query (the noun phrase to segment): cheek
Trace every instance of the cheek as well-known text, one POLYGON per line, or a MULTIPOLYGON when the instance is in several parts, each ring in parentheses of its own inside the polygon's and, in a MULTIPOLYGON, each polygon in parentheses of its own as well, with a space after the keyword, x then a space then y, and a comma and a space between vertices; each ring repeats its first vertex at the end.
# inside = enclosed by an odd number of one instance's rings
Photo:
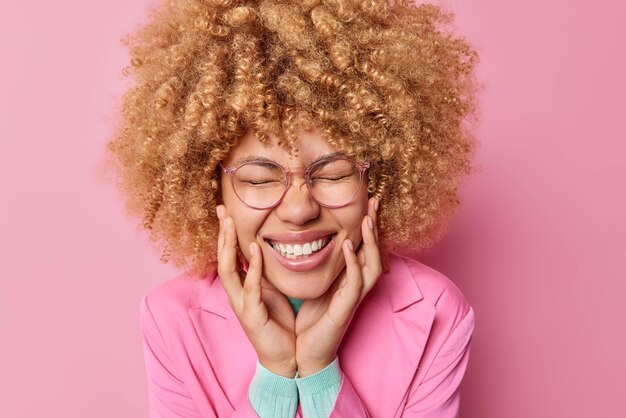
MULTIPOLYGON (((226 214, 232 218, 234 222, 240 248, 247 246, 258 230, 262 221, 256 213, 251 213, 251 209, 242 204, 235 194, 228 187, 222 189, 222 202, 224 205, 226 210, 226 214)), ((245 252, 246 255, 248 253, 247 248, 245 252)))
POLYGON ((239 240, 241 244, 248 245, 251 240, 256 236, 263 223, 263 217, 258 216, 258 214, 250 213, 250 210, 246 208, 237 207, 230 210, 227 206, 227 212, 233 219, 239 240))
POLYGON ((255 236, 259 229, 259 226, 253 217, 236 211, 233 213, 229 213, 233 220, 235 225, 237 237, 237 245, 239 250, 248 262, 250 259, 249 244, 255 240, 255 236))
POLYGON ((367 212, 367 206, 365 203, 365 206, 361 205, 343 213, 342 214, 342 220, 341 224, 347 235, 357 246, 361 239, 361 223, 363 219, 367 212))

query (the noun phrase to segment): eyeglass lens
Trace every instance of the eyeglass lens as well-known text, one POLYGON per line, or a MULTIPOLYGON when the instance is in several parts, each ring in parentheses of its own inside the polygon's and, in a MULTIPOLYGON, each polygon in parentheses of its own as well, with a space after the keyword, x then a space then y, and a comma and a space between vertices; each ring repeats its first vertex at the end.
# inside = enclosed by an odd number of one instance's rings
MULTIPOLYGON (((336 159, 328 161, 320 161, 309 168, 309 191, 317 201, 323 205, 334 206, 340 206, 349 203, 358 191, 361 179, 360 169, 352 161, 345 159, 336 159)), ((235 192, 244 203, 255 208, 267 208, 276 204, 283 196, 287 183, 286 173, 280 165, 264 162, 252 162, 243 165, 236 170, 233 177, 235 192)))

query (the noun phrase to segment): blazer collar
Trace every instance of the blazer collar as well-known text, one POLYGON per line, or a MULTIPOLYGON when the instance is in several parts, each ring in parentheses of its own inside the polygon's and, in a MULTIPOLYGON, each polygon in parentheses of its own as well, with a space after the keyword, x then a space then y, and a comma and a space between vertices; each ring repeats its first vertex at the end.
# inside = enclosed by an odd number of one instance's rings
POLYGON ((228 320, 236 315, 230 306, 227 294, 223 287, 217 274, 217 270, 215 270, 205 279, 210 283, 206 293, 201 303, 201 308, 222 318, 228 320))
MULTIPOLYGON (((390 270, 382 274, 374 287, 367 296, 372 299, 392 312, 398 312, 423 299, 422 294, 416 281, 402 257, 392 253, 389 257, 390 270)), ((227 295, 217 275, 217 270, 208 275, 207 279, 209 283, 207 291, 201 303, 202 309, 212 313, 226 320, 231 319, 235 314, 229 304, 227 295)))
POLYGON ((394 313, 399 312, 424 298, 415 278, 402 257, 392 253, 389 256, 389 263, 390 269, 379 278, 375 286, 370 290, 369 297, 387 308, 394 313))

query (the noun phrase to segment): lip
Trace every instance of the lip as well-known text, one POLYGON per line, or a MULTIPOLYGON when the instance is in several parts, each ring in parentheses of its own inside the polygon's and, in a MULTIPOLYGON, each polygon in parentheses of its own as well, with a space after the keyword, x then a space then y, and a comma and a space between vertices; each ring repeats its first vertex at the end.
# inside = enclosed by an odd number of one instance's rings
MULTIPOLYGON (((285 257, 273 249, 270 243, 266 241, 264 242, 267 246, 273 257, 286 269, 296 272, 303 272, 312 270, 323 264, 331 254, 334 249, 337 235, 333 234, 330 242, 322 249, 306 257, 292 258, 285 257)), ((307 242, 307 240, 313 240, 330 235, 327 232, 322 235, 308 237, 305 238, 299 237, 302 241, 285 241, 289 243, 300 243, 307 242)), ((274 234, 273 237, 280 236, 284 239, 286 234, 274 234)), ((278 238, 270 238, 273 240, 284 242, 279 240, 278 238)))

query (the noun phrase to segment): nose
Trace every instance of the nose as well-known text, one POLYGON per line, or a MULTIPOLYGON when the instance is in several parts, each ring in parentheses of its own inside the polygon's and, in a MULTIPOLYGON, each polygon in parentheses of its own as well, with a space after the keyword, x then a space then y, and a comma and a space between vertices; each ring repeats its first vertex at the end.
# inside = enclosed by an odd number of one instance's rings
POLYGON ((309 221, 319 217, 320 211, 320 206, 313 198, 304 180, 294 178, 289 187, 284 197, 275 210, 276 214, 281 221, 292 223, 296 225, 301 225, 305 224, 309 221))

